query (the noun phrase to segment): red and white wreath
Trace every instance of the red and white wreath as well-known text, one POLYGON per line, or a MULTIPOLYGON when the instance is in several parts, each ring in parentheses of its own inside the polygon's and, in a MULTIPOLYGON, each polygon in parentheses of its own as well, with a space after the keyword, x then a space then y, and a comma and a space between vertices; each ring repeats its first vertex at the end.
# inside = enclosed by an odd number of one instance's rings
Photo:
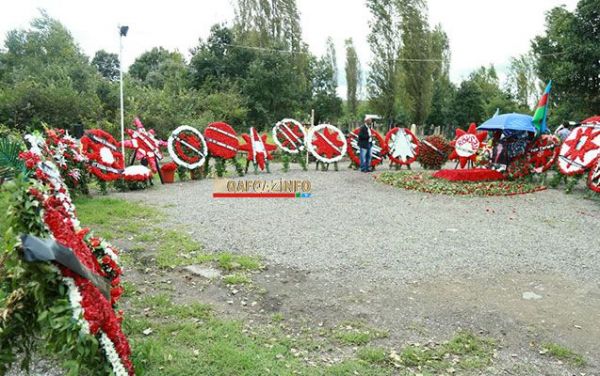
POLYGON ((194 169, 199 167, 205 162, 208 148, 203 136, 197 129, 187 125, 182 125, 174 130, 171 134, 167 142, 170 156, 177 165, 185 167, 189 169, 194 169))
POLYGON ((596 192, 600 193, 600 160, 599 158, 596 162, 595 166, 589 171, 588 180, 588 187, 592 190, 596 192))
MULTIPOLYGON (((387 153, 387 149, 386 144, 383 137, 375 130, 371 130, 372 139, 373 143, 371 149, 371 167, 374 167, 382 163, 384 157, 387 153)), ((356 165, 360 165, 360 160, 359 153, 360 149, 358 145, 358 135, 360 131, 360 128, 356 128, 349 134, 348 139, 348 154, 350 158, 356 165)))
POLYGON ((81 139, 82 151, 84 155, 88 158, 89 162, 88 168, 91 173, 103 181, 112 181, 119 178, 124 168, 124 159, 122 154, 119 150, 119 144, 112 135, 100 129, 92 129, 87 131, 81 139))
POLYGON ((303 125, 299 122, 293 119, 286 118, 277 123, 273 128, 272 133, 275 144, 284 151, 292 154, 296 154, 305 149, 306 132, 303 125))
POLYGON ((487 131, 477 131, 477 127, 475 123, 471 123, 467 131, 459 128, 455 131, 456 138, 450 143, 454 148, 448 159, 452 160, 458 160, 461 168, 464 168, 470 161, 473 165, 475 163, 478 155, 478 152, 487 136, 487 131))
POLYGON ((536 139, 527 152, 526 155, 527 160, 530 165, 533 172, 536 173, 542 173, 550 169, 558 157, 561 143, 559 138, 553 135, 545 134, 536 139))
POLYGON ((242 136, 246 144, 240 145, 239 149, 247 152, 247 160, 259 166, 260 170, 264 170, 267 160, 273 160, 272 152, 276 150, 276 146, 272 144, 267 143, 267 135, 265 134, 261 137, 258 133, 255 128, 251 127, 250 130, 250 135, 244 133, 242 136))
POLYGON ((325 163, 333 163, 341 160, 346 153, 347 149, 347 144, 346 139, 342 131, 333 125, 327 124, 320 124, 310 129, 307 136, 307 141, 308 149, 313 156, 318 160, 325 163))
POLYGON ((580 174, 592 166, 600 156, 600 124, 596 123, 583 124, 574 129, 564 141, 560 149, 558 163, 560 171, 566 175, 580 174))
POLYGON ((33 177, 36 182, 27 191, 28 195, 40 209, 41 223, 55 241, 70 249, 80 262, 93 273, 110 281, 110 297, 108 298, 90 281, 64 266, 56 264, 55 267, 67 289, 73 317, 80 327, 82 335, 92 335, 97 337, 105 355, 115 375, 122 376, 133 375, 134 371, 130 356, 131 352, 127 339, 121 328, 122 312, 115 312, 113 307, 119 299, 123 292, 120 282, 121 270, 118 264, 118 250, 100 239, 91 235, 89 229, 82 229, 75 213, 75 208, 66 186, 62 180, 58 168, 43 155, 37 154, 34 146, 30 151, 21 153, 19 157, 25 161, 26 167, 34 172, 33 177))
POLYGON ((391 161, 400 165, 409 165, 416 161, 419 153, 420 143, 418 139, 409 129, 396 127, 392 129, 386 134, 385 143, 388 149, 388 155, 391 161))
POLYGON ((124 147, 135 150, 135 156, 136 160, 146 160, 153 173, 158 172, 158 161, 162 160, 163 156, 160 150, 161 147, 167 146, 165 141, 157 138, 153 129, 147 130, 140 120, 139 118, 135 118, 134 123, 136 130, 127 129, 126 132, 131 138, 123 142, 124 147))
POLYGON ((221 122, 216 122, 208 125, 204 132, 205 140, 207 144, 208 150, 212 156, 226 159, 230 159, 235 157, 239 148, 239 140, 236 132, 229 124, 221 122))

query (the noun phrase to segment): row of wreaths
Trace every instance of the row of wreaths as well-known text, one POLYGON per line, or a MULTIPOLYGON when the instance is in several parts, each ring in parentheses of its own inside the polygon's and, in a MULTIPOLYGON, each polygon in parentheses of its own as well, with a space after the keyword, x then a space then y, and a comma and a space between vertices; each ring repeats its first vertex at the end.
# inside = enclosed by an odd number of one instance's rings
MULTIPOLYGON (((235 158, 239 150, 247 153, 247 159, 262 169, 278 147, 286 153, 295 154, 307 151, 320 162, 329 163, 338 162, 347 154, 354 163, 359 164, 357 140, 359 129, 355 129, 346 137, 340 129, 330 124, 323 124, 312 127, 307 131, 301 123, 292 119, 283 119, 273 127, 272 134, 275 145, 268 143, 266 134, 260 135, 255 128, 250 128, 249 134, 242 134, 242 144, 236 132, 228 123, 218 122, 209 124, 202 133, 192 126, 182 125, 173 131, 167 142, 158 139, 152 130, 146 130, 142 123, 135 119, 136 130, 126 130, 130 138, 124 141, 124 146, 135 151, 134 158, 143 161, 147 167, 145 172, 137 165, 136 178, 157 172, 159 162, 163 157, 160 148, 166 146, 171 157, 177 165, 190 169, 196 169, 204 164, 208 156, 225 159, 235 158)), ((531 173, 543 173, 557 163, 561 172, 566 175, 589 173, 588 183, 591 189, 600 192, 600 121, 596 118, 590 118, 572 131, 562 144, 554 135, 543 135, 530 143, 525 154, 509 166, 513 175, 520 176, 531 173)), ((445 153, 426 139, 419 140, 408 128, 393 128, 384 137, 376 131, 372 130, 371 166, 378 166, 387 156, 394 165, 409 165, 416 161, 420 151, 445 153)), ((115 180, 122 176, 126 169, 119 143, 107 132, 96 129, 87 131, 82 140, 83 151, 90 161, 90 171, 102 180, 115 180)), ((449 157, 458 160, 463 167, 469 161, 475 161, 485 147, 484 136, 472 126, 467 132, 459 130, 452 144, 453 150, 449 157)))
MULTIPOLYGON (((107 132, 99 129, 87 130, 81 141, 83 154, 88 158, 90 171, 102 180, 109 181, 132 175, 128 170, 135 166, 137 173, 152 174, 158 172, 158 162, 164 158, 160 148, 167 145, 170 156, 177 165, 190 169, 196 169, 203 165, 209 156, 216 158, 229 159, 235 158, 239 151, 246 152, 248 160, 258 165, 259 169, 264 169, 266 163, 273 158, 272 154, 278 147, 287 153, 296 154, 307 151, 320 162, 329 163, 338 162, 347 154, 355 163, 359 163, 357 139, 358 128, 346 137, 340 129, 330 124, 323 124, 312 127, 307 131, 301 123, 292 119, 285 119, 277 123, 272 130, 274 145, 268 142, 266 134, 260 135, 255 128, 250 128, 249 134, 242 134, 243 144, 234 129, 229 124, 218 122, 209 124, 202 133, 195 128, 185 125, 180 126, 172 132, 167 142, 158 139, 152 129, 147 131, 140 121, 135 119, 136 130, 127 129, 129 139, 124 141, 124 147, 134 150, 133 158, 142 162, 147 171, 136 165, 126 168, 119 142, 107 132)), ((381 163, 386 155, 396 164, 409 165, 416 160, 420 143, 417 137, 406 128, 393 128, 384 138, 376 131, 372 131, 373 141, 371 165, 375 166, 381 163)))

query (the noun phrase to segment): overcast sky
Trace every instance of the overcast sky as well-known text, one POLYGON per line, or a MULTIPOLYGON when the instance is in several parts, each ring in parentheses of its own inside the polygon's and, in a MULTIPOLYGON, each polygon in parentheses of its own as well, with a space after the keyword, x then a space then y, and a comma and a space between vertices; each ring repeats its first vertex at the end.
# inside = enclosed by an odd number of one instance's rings
MULTIPOLYGON (((212 25, 216 23, 231 23, 233 16, 232 0, 198 0, 194 1, 176 0, 163 1, 119 0, 88 1, 76 0, 21 0, 0 2, 0 34, 4 36, 7 31, 17 28, 27 28, 30 20, 40 14, 38 9, 42 8, 65 25, 86 53, 91 57, 99 48, 118 53, 118 24, 130 25, 130 32, 125 40, 124 61, 126 67, 144 51, 156 46, 179 50, 187 56, 189 49, 197 44, 198 38, 206 38, 212 25)), ((545 13, 553 7, 565 4, 570 11, 575 8, 577 0, 428 0, 430 25, 440 23, 449 36, 452 55, 451 78, 454 82, 459 82, 473 70, 482 65, 495 64, 502 77, 510 58, 529 51, 531 38, 543 32, 545 13)), ((297 0, 301 16, 303 37, 315 55, 324 54, 326 36, 332 36, 337 46, 338 65, 342 73, 345 59, 343 44, 346 38, 353 37, 363 68, 367 69, 371 54, 367 41, 369 13, 365 5, 365 0, 297 0)), ((345 78, 340 76, 340 94, 344 93, 345 78)))

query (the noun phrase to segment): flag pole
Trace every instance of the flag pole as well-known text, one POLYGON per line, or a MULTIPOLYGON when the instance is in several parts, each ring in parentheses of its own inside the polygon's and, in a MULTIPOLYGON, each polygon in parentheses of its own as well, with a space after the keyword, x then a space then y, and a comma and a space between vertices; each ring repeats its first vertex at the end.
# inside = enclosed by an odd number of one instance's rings
POLYGON ((122 43, 123 36, 126 36, 128 30, 128 26, 119 26, 119 42, 120 46, 119 61, 119 69, 120 91, 120 119, 121 141, 121 152, 124 158, 125 155, 124 144, 124 101, 123 78, 123 57, 122 59, 123 51, 123 41, 122 43))

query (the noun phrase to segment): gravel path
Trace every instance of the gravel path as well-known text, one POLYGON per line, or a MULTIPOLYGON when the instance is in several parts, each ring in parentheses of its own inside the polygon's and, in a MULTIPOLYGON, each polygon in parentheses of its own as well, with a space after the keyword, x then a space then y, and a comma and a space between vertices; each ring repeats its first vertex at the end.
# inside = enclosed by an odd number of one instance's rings
POLYGON ((374 280, 382 278, 400 281, 409 281, 426 277, 461 273, 476 274, 519 272, 558 272, 583 281, 596 281, 600 272, 600 205, 576 195, 567 195, 561 191, 553 190, 513 197, 477 198, 442 196, 405 191, 374 182, 372 176, 341 168, 340 172, 292 171, 281 174, 277 166, 273 174, 249 175, 241 179, 310 179, 314 197, 306 199, 212 199, 212 180, 192 181, 156 187, 150 190, 120 194, 126 198, 164 207, 171 225, 184 225, 191 235, 212 251, 224 250, 262 256, 270 263, 316 272, 351 272, 351 278, 374 280))
MULTIPOLYGON (((465 328, 498 339, 502 345, 493 369, 486 369, 485 374, 554 375, 574 374, 567 365, 541 355, 536 344, 551 342, 558 343, 584 356, 589 365, 582 373, 600 375, 600 328, 597 324, 600 317, 600 205, 577 194, 567 195, 562 190, 550 190, 522 196, 485 198, 432 195, 402 190, 373 181, 373 176, 348 170, 323 172, 294 170, 284 174, 277 165, 273 174, 250 175, 242 179, 310 179, 314 197, 305 199, 212 199, 212 180, 177 183, 144 191, 124 193, 118 196, 160 207, 168 214, 165 226, 179 226, 212 251, 225 250, 263 257, 269 269, 252 279, 265 294, 259 298, 262 316, 278 311, 304 325, 305 320, 335 325, 344 320, 365 320, 376 327, 389 329, 391 346, 408 341, 442 340, 465 328)), ((199 298, 230 312, 229 296, 214 299, 210 295, 199 298)), ((186 289, 181 289, 182 299, 199 299, 186 289)))

